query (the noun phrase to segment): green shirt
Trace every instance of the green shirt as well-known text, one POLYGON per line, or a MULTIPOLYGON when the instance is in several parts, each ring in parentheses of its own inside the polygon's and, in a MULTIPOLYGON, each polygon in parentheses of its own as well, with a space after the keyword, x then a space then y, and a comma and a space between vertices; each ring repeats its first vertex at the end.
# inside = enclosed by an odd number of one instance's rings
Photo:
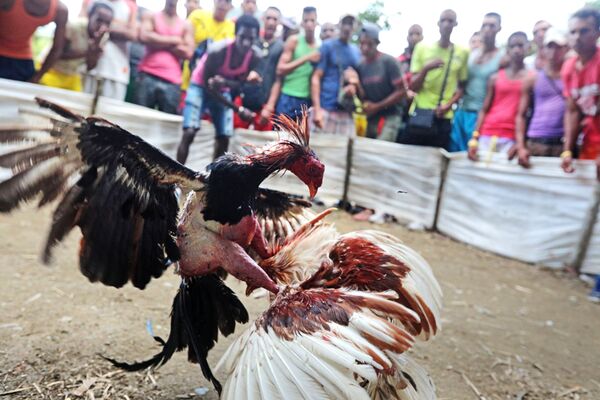
MULTIPOLYGON (((417 44, 414 50, 412 57, 410 71, 414 74, 420 72, 427 63, 437 58, 442 59, 445 63, 443 67, 431 70, 426 76, 422 87, 414 99, 411 110, 416 107, 428 109, 434 109, 437 107, 448 62, 450 55, 451 48, 441 48, 437 42, 429 45, 421 43, 417 44)), ((453 56, 442 101, 443 104, 447 103, 456 91, 459 82, 463 82, 467 80, 468 76, 467 62, 469 53, 467 49, 456 45, 454 45, 455 50, 453 56)), ((453 118, 453 111, 451 110, 446 113, 445 118, 453 118)))
MULTIPOLYGON (((285 77, 281 91, 286 95, 301 98, 310 98, 310 81, 313 70, 313 65, 307 61, 286 76, 285 77)), ((315 51, 315 49, 310 47, 306 40, 304 35, 299 35, 296 47, 293 54, 292 61, 315 51)))

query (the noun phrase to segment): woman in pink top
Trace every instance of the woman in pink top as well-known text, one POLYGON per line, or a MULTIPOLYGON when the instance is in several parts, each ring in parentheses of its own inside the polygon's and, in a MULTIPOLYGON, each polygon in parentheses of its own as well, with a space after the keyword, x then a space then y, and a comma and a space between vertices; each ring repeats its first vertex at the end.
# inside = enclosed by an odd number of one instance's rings
POLYGON ((510 60, 509 66, 490 77, 486 97, 482 108, 479 113, 472 139, 469 141, 468 148, 469 159, 476 160, 478 151, 492 151, 508 153, 514 149, 515 141, 516 120, 520 99, 522 87, 528 74, 523 62, 527 52, 528 42, 527 35, 523 32, 515 32, 509 36, 507 50, 510 60))
POLYGON ((139 73, 137 79, 134 99, 135 103, 151 108, 157 108, 162 111, 176 114, 180 96, 180 87, 182 78, 181 61, 191 57, 194 47, 193 31, 191 25, 176 15, 177 0, 166 0, 164 9, 158 13, 143 15, 139 38, 141 43, 146 44, 146 54, 138 66, 139 73))

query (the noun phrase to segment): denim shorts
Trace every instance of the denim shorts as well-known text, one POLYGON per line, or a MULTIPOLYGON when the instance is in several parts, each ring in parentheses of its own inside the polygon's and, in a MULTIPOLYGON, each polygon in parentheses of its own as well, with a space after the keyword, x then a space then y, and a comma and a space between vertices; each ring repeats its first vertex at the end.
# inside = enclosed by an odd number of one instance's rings
POLYGON ((134 100, 135 103, 149 108, 156 108, 161 111, 172 114, 177 114, 177 108, 179 104, 180 96, 180 85, 172 83, 144 72, 140 71, 137 76, 134 100))
POLYGON ((308 109, 311 105, 311 98, 302 98, 291 96, 281 93, 278 101, 276 107, 276 114, 284 114, 293 119, 299 118, 302 114, 302 109, 304 105, 308 109))
MULTIPOLYGON (((209 111, 217 136, 224 136, 231 137, 233 134, 233 110, 219 102, 206 93, 201 86, 191 83, 187 90, 184 109, 183 110, 183 128, 190 128, 199 129, 201 117, 207 111, 209 111)), ((231 100, 230 94, 226 92, 222 94, 227 99, 231 100)))

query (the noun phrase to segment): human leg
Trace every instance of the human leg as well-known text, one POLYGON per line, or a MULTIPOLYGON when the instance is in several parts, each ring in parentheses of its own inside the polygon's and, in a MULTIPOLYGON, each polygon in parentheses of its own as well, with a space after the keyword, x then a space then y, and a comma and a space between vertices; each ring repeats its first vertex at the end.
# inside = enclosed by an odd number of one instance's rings
POLYGON ((201 87, 191 83, 187 91, 183 113, 183 132, 181 140, 177 150, 177 159, 180 163, 185 164, 189 153, 189 149, 194 139, 196 133, 200 127, 200 122, 203 99, 203 92, 201 87))
POLYGON ((177 111, 180 98, 180 86, 166 81, 161 81, 158 87, 156 94, 156 98, 157 106, 160 111, 165 112, 171 114, 177 114, 177 111))
MULTIPOLYGON (((230 138, 233 134, 233 110, 209 96, 206 99, 206 103, 207 107, 210 111, 214 126, 216 135, 213 156, 213 160, 216 159, 225 153, 228 149, 230 138)), ((222 95, 230 101, 230 95, 226 93, 222 95)))
POLYGON ((143 72, 139 72, 136 78, 136 81, 133 98, 135 104, 154 109, 157 103, 157 98, 156 94, 158 90, 159 83, 156 78, 143 72))

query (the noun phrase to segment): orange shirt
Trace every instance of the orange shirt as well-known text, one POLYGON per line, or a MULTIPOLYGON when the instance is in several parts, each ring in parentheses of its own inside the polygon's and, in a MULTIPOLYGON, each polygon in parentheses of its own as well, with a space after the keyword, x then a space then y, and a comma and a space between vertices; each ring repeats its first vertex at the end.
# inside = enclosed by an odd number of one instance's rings
POLYGON ((14 4, 9 11, 0 11, 0 56, 25 60, 32 59, 31 39, 36 29, 40 26, 46 25, 54 20, 58 3, 58 0, 51 0, 47 14, 44 16, 38 17, 30 15, 26 10, 24 4, 24 0, 14 0, 14 4))

